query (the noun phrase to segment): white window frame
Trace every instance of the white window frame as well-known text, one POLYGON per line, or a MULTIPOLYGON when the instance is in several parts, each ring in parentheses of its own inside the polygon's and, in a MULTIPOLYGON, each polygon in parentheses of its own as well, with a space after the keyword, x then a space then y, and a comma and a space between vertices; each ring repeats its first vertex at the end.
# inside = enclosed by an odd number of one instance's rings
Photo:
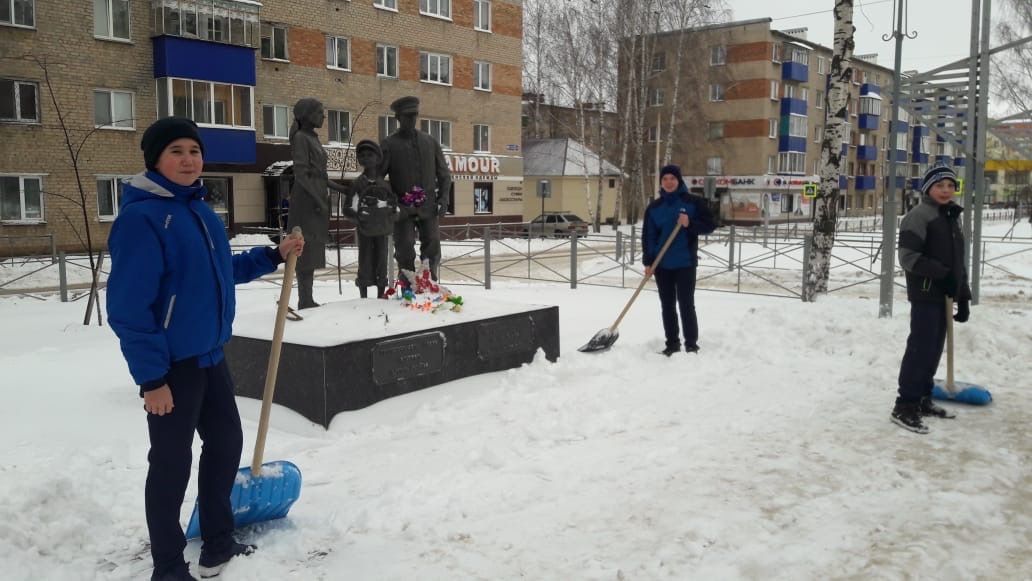
POLYGON ((725 92, 725 88, 723 84, 718 83, 714 83, 709 85, 709 92, 710 102, 721 102, 725 101, 726 96, 725 92))
POLYGON ((720 139, 724 138, 725 132, 725 123, 722 121, 717 121, 713 122, 708 122, 707 127, 707 139, 712 140, 720 139))
POLYGON ((651 68, 651 72, 660 72, 666 70, 666 53, 662 51, 653 53, 652 57, 651 68))
POLYGON ((94 107, 94 127, 107 130, 131 131, 135 131, 135 93, 128 91, 109 89, 93 89, 94 107), (114 103, 116 94, 121 95, 128 95, 130 102, 130 112, 131 116, 128 120, 128 125, 123 124, 119 126, 119 122, 124 123, 126 120, 119 119, 115 120, 114 103), (98 94, 108 94, 109 98, 108 114, 112 124, 106 124, 98 123, 96 116, 96 99, 98 94))
POLYGON ((290 109, 287 105, 271 104, 263 104, 262 108, 263 126, 263 135, 266 139, 283 140, 289 139, 289 127, 291 123, 290 109), (273 110, 273 133, 269 133, 269 128, 265 122, 265 111, 270 108, 273 110), (286 130, 283 135, 278 135, 275 131, 280 117, 277 113, 282 111, 282 117, 285 123, 286 130))
POLYGON ((791 151, 786 151, 778 153, 778 174, 793 175, 805 175, 805 152, 791 151))
POLYGON ((767 170, 766 174, 771 175, 776 174, 778 157, 775 155, 768 156, 767 170))
POLYGON ((473 190, 473 201, 474 215, 488 215, 493 214, 493 183, 487 182, 475 182, 473 190), (477 196, 481 192, 487 192, 486 204, 481 203, 477 196))
POLYGON ((648 130, 647 140, 651 143, 655 143, 662 139, 661 132, 658 126, 651 126, 648 130))
POLYGON ((451 0, 420 0, 420 6, 419 13, 425 16, 452 21, 451 0))
POLYGON ((782 46, 780 42, 774 42, 772 44, 771 61, 776 64, 780 64, 782 62, 782 58, 781 54, 782 52, 781 48, 782 46))
POLYGON ((452 125, 450 121, 435 119, 427 119, 425 118, 420 120, 421 126, 421 130, 429 135, 439 142, 443 150, 451 150, 452 125), (445 127, 447 130, 447 142, 443 139, 445 132, 445 127))
POLYGON ((378 132, 379 130, 381 140, 398 130, 399 122, 395 116, 387 114, 389 115, 381 115, 378 119, 378 132))
POLYGON ((262 22, 259 34, 259 53, 262 60, 285 62, 290 62, 289 45, 289 38, 288 27, 285 25, 266 22, 262 22), (281 31, 283 38, 283 55, 278 57, 275 53, 277 31, 281 31), (266 48, 265 39, 269 38, 269 55, 266 54, 266 48), (265 35, 268 30, 269 36, 265 35))
POLYGON ((805 49, 798 47, 792 47, 792 58, 791 62, 793 62, 808 66, 809 62, 809 51, 805 49))
POLYGON ((817 74, 823 75, 827 72, 825 67, 826 63, 826 59, 822 56, 818 56, 816 66, 817 70, 817 74))
POLYGON ((485 61, 474 61, 474 90, 492 92, 492 63, 485 61))
POLYGON ((823 135, 823 126, 817 125, 814 132, 814 143, 821 143, 823 135))
POLYGON ((175 115, 174 104, 173 85, 174 81, 181 81, 189 83, 190 96, 187 101, 188 109, 186 117, 195 121, 199 127, 210 127, 249 130, 255 130, 254 107, 254 87, 247 85, 242 85, 176 77, 163 77, 157 79, 158 116, 175 115), (226 113, 230 123, 226 124, 209 121, 205 122, 197 121, 193 107, 194 101, 193 94, 195 86, 201 84, 208 85, 208 92, 210 99, 209 119, 214 120, 215 116, 215 85, 226 86, 230 87, 229 109, 226 113), (235 109, 237 89, 246 90, 248 94, 247 105, 247 113, 250 125, 235 125, 236 113, 235 109), (163 94, 167 100, 166 105, 168 109, 163 109, 160 100, 163 94), (165 83, 164 93, 160 87, 160 83, 165 83))
POLYGON ((96 12, 97 6, 94 2, 94 38, 119 42, 130 42, 132 37, 132 24, 130 0, 101 0, 104 2, 107 14, 106 16, 107 30, 105 34, 97 34, 97 27, 98 25, 96 12), (116 36, 114 32, 114 7, 116 2, 125 6, 128 31, 125 36, 116 36))
POLYGON ((453 61, 451 55, 439 53, 424 52, 420 52, 420 81, 424 83, 451 86, 453 77, 452 72, 453 61), (446 61, 447 65, 446 80, 442 82, 442 63, 446 61), (433 63, 436 70, 436 74, 430 69, 433 63))
POLYGON ((337 36, 326 35, 326 68, 334 70, 346 71, 351 72, 351 58, 352 54, 350 38, 337 36), (339 49, 342 42, 346 45, 346 62, 342 64, 339 61, 339 49))
POLYGON ((376 8, 396 12, 398 12, 397 4, 398 0, 373 0, 373 4, 374 8, 376 8))
POLYGON ((723 175, 723 161, 722 157, 707 157, 706 164, 706 175, 711 176, 718 176, 723 175))
POLYGON ((868 96, 861 96, 859 99, 859 112, 862 114, 881 115, 882 109, 882 103, 881 99, 875 98, 868 96))
POLYGON ((727 55, 727 49, 725 45, 717 45, 711 47, 710 60, 710 66, 719 66, 726 65, 727 55))
POLYGON ((490 126, 485 124, 473 124, 473 149, 474 153, 490 153, 490 126))
POLYGON ((779 120, 776 118, 768 118, 768 137, 774 139, 778 138, 779 130, 779 120))
POLYGON ((775 80, 770 80, 770 99, 773 101, 778 101, 780 98, 780 86, 779 82, 775 80))
POLYGON ((11 16, 11 20, 7 21, 0 21, 0 26, 9 26, 13 27, 35 29, 36 27, 36 23, 35 0, 30 0, 32 3, 32 7, 31 14, 32 22, 28 24, 22 23, 16 23, 14 20, 16 14, 14 8, 14 0, 0 0, 0 2, 7 3, 9 6, 11 16))
POLYGON ((664 105, 665 95, 663 89, 658 87, 650 88, 648 95, 648 105, 651 107, 658 107, 664 105))
POLYGON ((99 174, 95 176, 95 183, 98 185, 96 193, 97 197, 97 214, 99 222, 110 222, 117 218, 119 210, 123 184, 123 180, 133 177, 128 175, 104 174, 99 174), (112 187, 111 191, 112 199, 112 213, 108 215, 101 213, 99 182, 103 181, 108 182, 112 187))
POLYGON ((809 134, 808 129, 808 117, 804 115, 789 114, 788 119, 788 135, 792 137, 798 137, 807 138, 809 134))
POLYGON ((0 216, 0 223, 7 224, 36 224, 45 223, 45 196, 44 192, 43 179, 47 174, 28 174, 0 173, 0 177, 9 178, 14 177, 18 178, 19 194, 19 218, 13 219, 4 219, 0 216), (39 185, 39 205, 40 209, 38 218, 27 218, 25 210, 25 183, 26 179, 33 179, 38 181, 39 185))
POLYGON ((789 99, 796 99, 796 88, 793 84, 789 83, 784 83, 783 86, 784 94, 784 98, 789 99))
POLYGON ((327 136, 330 143, 338 143, 342 144, 350 141, 351 121, 351 111, 335 109, 326 109, 327 136), (348 135, 332 135, 340 127, 339 119, 341 115, 345 116, 345 127, 348 135), (337 123, 334 123, 334 117, 337 117, 337 123))
POLYGON ((0 118, 0 123, 13 123, 38 124, 41 122, 40 97, 39 84, 31 81, 26 81, 10 78, 0 78, 3 81, 8 81, 12 83, 12 89, 13 93, 11 97, 14 103, 15 117, 11 118, 0 118), (21 100, 19 96, 20 91, 19 87, 23 85, 31 86, 34 93, 34 97, 36 113, 36 118, 23 118, 21 110, 21 100))
POLYGON ((825 91, 817 89, 815 95, 815 109, 824 109, 825 95, 825 91))
POLYGON ((800 87, 799 92, 799 99, 805 103, 809 103, 808 98, 809 92, 808 88, 804 87, 800 87))
POLYGON ((399 60, 399 47, 392 45, 376 44, 377 58, 377 76, 381 78, 387 78, 394 79, 398 78, 399 60), (388 55, 391 51, 394 55, 393 68, 393 73, 390 71, 388 55), (381 72, 381 61, 383 65, 383 72, 381 72))
POLYGON ((474 30, 481 32, 492 32, 492 8, 490 0, 474 0, 473 6, 474 8, 474 30))

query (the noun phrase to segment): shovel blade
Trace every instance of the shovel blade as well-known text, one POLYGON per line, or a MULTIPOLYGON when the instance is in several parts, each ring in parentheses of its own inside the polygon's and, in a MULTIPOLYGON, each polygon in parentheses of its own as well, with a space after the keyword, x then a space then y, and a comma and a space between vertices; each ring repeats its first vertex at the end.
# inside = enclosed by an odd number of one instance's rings
POLYGON ((577 350, 581 352, 596 352, 608 350, 616 341, 619 337, 619 333, 609 328, 605 328, 596 333, 589 341, 589 342, 577 350))
POLYGON ((933 399, 941 400, 980 406, 989 404, 992 400, 992 396, 988 389, 982 386, 966 382, 955 381, 953 391, 948 390, 945 381, 935 378, 932 394, 933 399))
MULTIPOLYGON (((285 517, 293 503, 299 498, 302 480, 300 471, 296 465, 286 460, 262 464, 260 475, 253 475, 250 466, 239 468, 231 494, 231 502, 236 528, 285 517)), ((200 517, 196 503, 186 531, 186 539, 192 539, 201 537, 200 517)))

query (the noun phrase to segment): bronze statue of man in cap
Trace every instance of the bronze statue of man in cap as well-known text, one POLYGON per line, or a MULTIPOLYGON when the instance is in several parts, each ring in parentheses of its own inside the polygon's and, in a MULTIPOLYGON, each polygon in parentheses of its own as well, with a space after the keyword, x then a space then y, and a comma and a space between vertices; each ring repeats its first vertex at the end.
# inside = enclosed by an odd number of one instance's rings
POLYGON ((413 96, 398 98, 391 106, 399 125, 398 130, 384 139, 381 144, 382 162, 380 173, 388 178, 391 188, 398 198, 402 212, 395 224, 394 233, 395 257, 399 269, 416 270, 415 238, 418 231, 420 246, 420 260, 427 259, 434 279, 438 279, 441 254, 439 219, 447 213, 451 192, 451 177, 440 143, 433 137, 417 129, 416 122, 419 111, 419 99, 413 96), (406 200, 423 200, 415 205, 406 205, 406 200))

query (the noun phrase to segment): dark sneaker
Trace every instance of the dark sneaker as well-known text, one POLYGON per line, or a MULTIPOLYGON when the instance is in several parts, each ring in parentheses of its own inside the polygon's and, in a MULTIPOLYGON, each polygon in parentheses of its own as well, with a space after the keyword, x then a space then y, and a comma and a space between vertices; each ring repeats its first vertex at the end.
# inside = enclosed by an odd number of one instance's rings
POLYGON ((942 418, 949 419, 953 419, 956 417, 955 413, 935 404, 928 395, 920 400, 920 412, 921 416, 942 418))
POLYGON ((685 352, 690 354, 693 353, 698 353, 700 349, 698 345, 691 345, 685 347, 685 352))
POLYGON ((668 346, 663 350, 659 353, 668 357, 669 357, 676 353, 680 352, 680 346, 668 346))
POLYGON ((897 402, 891 414, 891 418, 892 422, 907 430, 921 434, 927 434, 930 430, 923 424, 920 411, 920 402, 897 402))
POLYGON ((151 577, 151 581, 198 581, 189 573, 189 564, 183 564, 183 566, 172 571, 167 571, 163 573, 153 572, 151 577))
POLYGON ((217 554, 213 554, 205 551, 203 546, 199 562, 199 572, 202 579, 218 576, 226 565, 233 557, 250 555, 257 550, 257 546, 248 544, 238 543, 234 541, 228 550, 217 554))

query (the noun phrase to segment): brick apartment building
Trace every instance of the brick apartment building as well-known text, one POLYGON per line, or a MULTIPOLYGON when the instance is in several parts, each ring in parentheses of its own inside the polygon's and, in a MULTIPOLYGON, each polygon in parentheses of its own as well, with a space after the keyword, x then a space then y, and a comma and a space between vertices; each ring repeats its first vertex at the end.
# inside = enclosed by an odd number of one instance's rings
POLYGON ((44 236, 52 234, 59 248, 79 250, 84 212, 90 222, 95 248, 103 248, 111 222, 117 217, 119 180, 143 169, 139 143, 143 130, 158 117, 175 114, 193 118, 200 125, 206 148, 205 182, 211 193, 210 203, 232 231, 275 224, 282 195, 289 191, 289 130, 294 102, 303 97, 315 97, 325 104, 328 122, 318 131, 330 156, 329 177, 347 184, 359 170, 345 144, 367 138, 378 140, 396 127, 388 104, 406 94, 421 98, 421 127, 441 141, 454 176, 452 215, 443 223, 520 220, 523 206, 522 161, 520 154, 522 3, 518 0, 99 0, 91 3, 69 3, 56 0, 0 0, 0 197, 0 252, 43 251, 44 236), (77 166, 86 200, 83 210, 59 115, 76 147, 84 141, 77 166), (51 103, 51 88, 60 110, 51 103))
MULTIPOLYGON (((672 161, 681 165, 690 188, 701 193, 707 177, 714 177, 725 220, 743 223, 758 222, 766 216, 773 220, 804 219, 810 215, 810 202, 803 195, 804 184, 817 182, 831 63, 832 49, 805 40, 805 29, 786 31, 771 30, 771 19, 756 19, 690 29, 691 43, 701 54, 682 59, 681 102, 694 101, 695 112, 678 117, 672 161)), ((876 64, 873 55, 855 55, 849 115, 850 130, 844 171, 840 179, 842 189, 841 215, 866 215, 879 213, 883 200, 890 152, 897 158, 897 188, 911 188, 929 162, 962 165, 964 160, 956 158, 949 144, 931 137, 928 127, 910 124, 902 109, 898 126, 890 128, 892 70, 876 64)), ((655 140, 665 140, 679 31, 656 34, 656 47, 651 60, 647 116, 646 159, 655 177, 655 140)))

